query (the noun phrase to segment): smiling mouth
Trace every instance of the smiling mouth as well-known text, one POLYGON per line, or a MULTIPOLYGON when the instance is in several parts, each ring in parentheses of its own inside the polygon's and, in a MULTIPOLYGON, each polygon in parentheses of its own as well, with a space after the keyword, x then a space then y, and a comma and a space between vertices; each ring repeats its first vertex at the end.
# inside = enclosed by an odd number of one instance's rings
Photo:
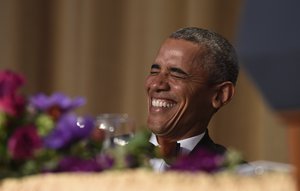
POLYGON ((176 104, 176 102, 164 99, 160 99, 152 98, 151 102, 151 106, 157 108, 171 108, 175 106, 176 104))

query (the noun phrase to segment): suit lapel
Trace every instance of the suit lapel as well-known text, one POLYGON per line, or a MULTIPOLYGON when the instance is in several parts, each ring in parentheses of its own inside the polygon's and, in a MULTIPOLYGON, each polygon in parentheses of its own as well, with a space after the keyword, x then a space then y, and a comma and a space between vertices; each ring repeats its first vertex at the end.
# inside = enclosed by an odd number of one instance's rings
POLYGON ((195 147, 190 153, 191 154, 195 153, 197 150, 204 149, 208 149, 210 151, 215 152, 221 154, 225 153, 226 152, 226 148, 224 146, 217 144, 215 144, 212 140, 209 135, 208 131, 207 129, 204 136, 195 147))

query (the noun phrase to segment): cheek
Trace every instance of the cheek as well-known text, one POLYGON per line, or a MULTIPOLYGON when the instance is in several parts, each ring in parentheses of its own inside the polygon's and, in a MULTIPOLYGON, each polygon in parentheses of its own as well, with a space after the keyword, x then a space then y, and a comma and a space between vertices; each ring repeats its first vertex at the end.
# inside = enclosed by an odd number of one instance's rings
POLYGON ((145 90, 148 91, 151 85, 153 80, 152 80, 151 76, 147 76, 147 77, 144 84, 145 90))
POLYGON ((179 85, 178 85, 173 88, 176 89, 176 92, 179 92, 181 97, 183 100, 187 100, 189 102, 194 99, 192 98, 195 97, 195 88, 191 87, 193 86, 189 86, 185 84, 181 85, 183 84, 179 85))
POLYGON ((172 92, 179 96, 184 97, 186 97, 187 93, 188 95, 189 89, 189 88, 187 84, 182 82, 182 81, 171 79, 170 78, 169 82, 172 92))
POLYGON ((189 86, 185 91, 185 95, 189 105, 189 108, 198 110, 198 109, 202 110, 201 109, 209 107, 211 104, 211 98, 212 96, 210 90, 202 87, 203 88, 196 86, 189 86))
POLYGON ((180 104, 181 109, 183 106, 184 108, 189 107, 191 101, 194 100, 195 94, 195 89, 188 85, 188 84, 181 82, 180 82, 176 81, 178 82, 173 82, 171 88, 172 88, 171 92, 174 97, 176 97, 176 99, 180 104))
POLYGON ((212 97, 211 93, 207 90, 208 91, 203 90, 205 91, 199 92, 192 98, 191 103, 192 107, 197 107, 197 109, 206 111, 208 112, 212 105, 212 97))

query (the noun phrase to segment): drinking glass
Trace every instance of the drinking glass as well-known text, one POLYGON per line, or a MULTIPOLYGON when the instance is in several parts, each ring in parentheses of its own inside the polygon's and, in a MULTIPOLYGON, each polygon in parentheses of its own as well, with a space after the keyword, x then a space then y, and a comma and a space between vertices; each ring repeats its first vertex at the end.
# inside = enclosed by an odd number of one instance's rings
POLYGON ((115 113, 105 113, 97 116, 96 121, 96 128, 101 129, 99 130, 104 130, 105 134, 105 140, 104 138, 103 148, 105 149, 112 148, 116 146, 123 146, 127 144, 130 139, 134 136, 135 128, 134 122, 127 114, 115 113))

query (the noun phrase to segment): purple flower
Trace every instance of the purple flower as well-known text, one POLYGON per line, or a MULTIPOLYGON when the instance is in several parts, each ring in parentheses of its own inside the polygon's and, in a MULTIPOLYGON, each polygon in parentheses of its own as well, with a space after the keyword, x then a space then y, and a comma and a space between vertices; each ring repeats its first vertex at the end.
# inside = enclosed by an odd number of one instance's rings
POLYGON ((59 162, 57 170, 59 172, 78 172, 85 171, 83 172, 92 171, 101 171, 102 169, 95 159, 84 159, 73 157, 65 157, 59 162))
POLYGON ((12 116, 16 116, 22 112, 25 104, 25 100, 22 96, 17 94, 17 90, 25 83, 25 79, 20 75, 11 71, 7 70, 3 70, 5 71, 0 71, 0 112, 1 110, 8 114, 12 116))
POLYGON ((30 98, 30 105, 34 108, 41 111, 47 111, 50 115, 54 117, 54 119, 58 119, 61 115, 70 111, 76 108, 85 104, 85 99, 81 97, 80 97, 73 99, 70 98, 61 93, 57 93, 50 95, 52 96, 47 96, 44 94, 40 93, 30 98))
POLYGON ((108 169, 112 168, 115 162, 114 158, 111 156, 107 154, 103 153, 102 153, 100 154, 96 157, 96 160, 98 164, 99 164, 102 170, 108 169))
POLYGON ((204 148, 203 148, 190 155, 183 156, 175 161, 171 166, 170 170, 189 171, 197 171, 214 172, 220 169, 222 166, 224 160, 224 156, 213 152, 204 148))
POLYGON ((68 114, 63 116, 62 116, 57 123, 56 127, 53 130, 49 135, 45 137, 44 142, 45 146, 54 149, 59 149, 69 145, 70 144, 74 141, 81 139, 87 138, 90 134, 94 126, 94 122, 92 118, 88 117, 82 118, 78 118, 76 115, 72 114, 68 114))
POLYGON ((20 160, 28 159, 32 157, 35 151, 41 147, 42 146, 42 142, 39 136, 38 135, 36 128, 32 125, 29 125, 17 128, 8 141, 8 149, 13 159, 20 160))

